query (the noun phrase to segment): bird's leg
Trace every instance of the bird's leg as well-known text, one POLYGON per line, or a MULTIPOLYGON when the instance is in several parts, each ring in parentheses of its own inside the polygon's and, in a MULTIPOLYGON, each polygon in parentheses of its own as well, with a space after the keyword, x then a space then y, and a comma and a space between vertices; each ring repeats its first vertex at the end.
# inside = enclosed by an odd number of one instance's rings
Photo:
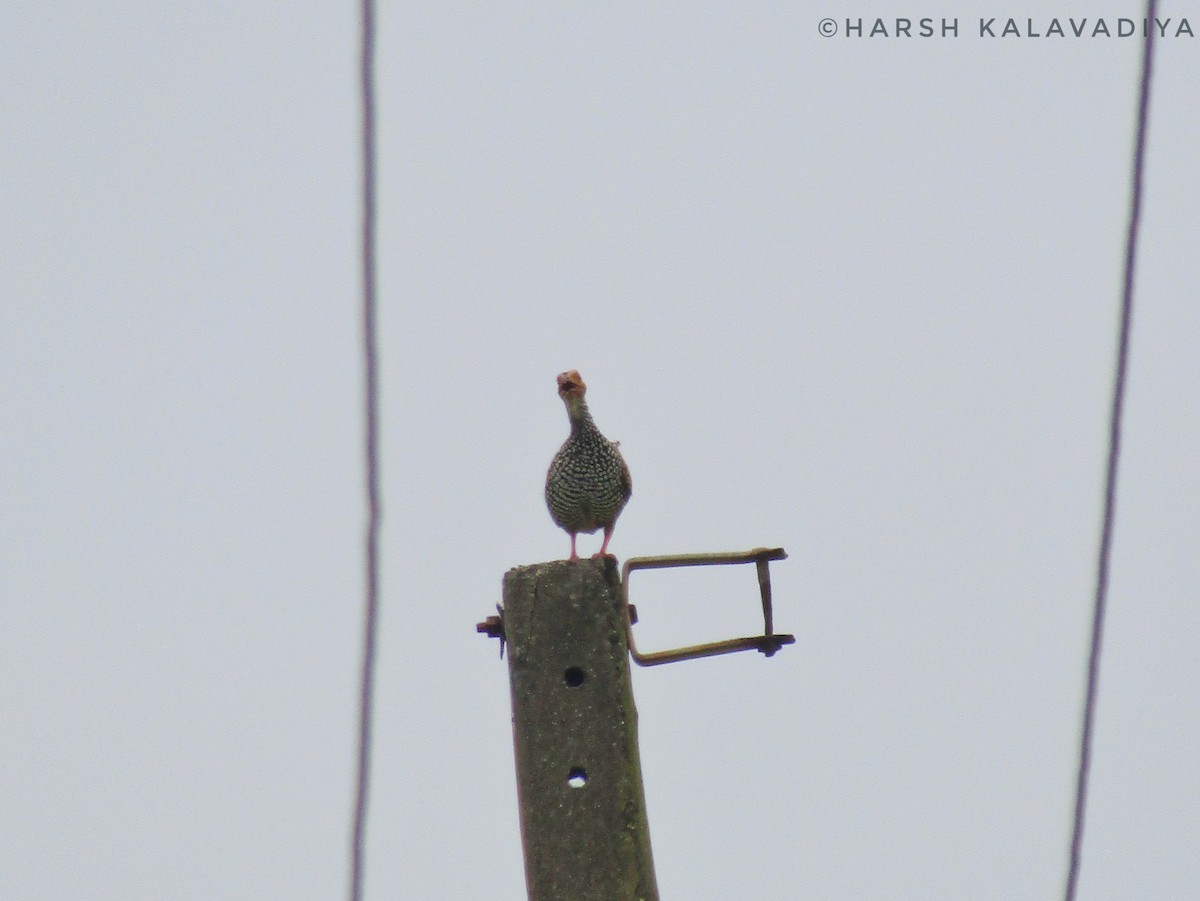
POLYGON ((572 531, 569 533, 571 538, 571 554, 569 559, 573 561, 579 559, 577 554, 576 545, 576 533, 572 531))
POLYGON ((601 549, 597 554, 593 555, 593 559, 600 558, 607 556, 607 548, 613 532, 614 527, 610 525, 604 528, 604 535, 601 549))

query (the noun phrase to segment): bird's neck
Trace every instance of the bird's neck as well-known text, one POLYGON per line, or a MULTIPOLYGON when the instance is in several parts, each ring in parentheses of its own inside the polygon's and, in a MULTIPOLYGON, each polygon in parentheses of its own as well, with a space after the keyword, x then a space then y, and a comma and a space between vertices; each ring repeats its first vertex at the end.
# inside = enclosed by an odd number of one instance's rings
POLYGON ((583 398, 569 398, 566 405, 571 427, 571 435, 589 431, 595 431, 596 428, 589 411, 586 402, 583 398))

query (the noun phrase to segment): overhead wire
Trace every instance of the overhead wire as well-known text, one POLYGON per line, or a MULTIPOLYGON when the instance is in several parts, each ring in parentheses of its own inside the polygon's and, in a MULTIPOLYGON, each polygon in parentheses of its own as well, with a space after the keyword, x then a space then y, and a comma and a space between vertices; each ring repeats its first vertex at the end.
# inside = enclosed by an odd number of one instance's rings
POLYGON ((370 762, 376 635, 378 614, 380 503, 378 454, 378 381, 375 328, 376 322, 375 212, 376 200, 374 62, 375 40, 375 13, 373 0, 361 0, 360 16, 361 188, 361 242, 362 288, 361 311, 365 416, 364 433, 365 479, 367 520, 365 534, 365 590, 358 722, 356 779, 350 854, 349 901, 361 901, 364 881, 365 836, 370 778, 370 762))
POLYGON ((1114 524, 1121 431, 1127 376, 1132 316, 1134 279, 1143 195, 1143 180, 1153 61, 1156 0, 1146 0, 1146 34, 1142 50, 1141 75, 1132 170, 1132 178, 1114 382, 1110 417, 1102 528, 1098 555, 1091 635, 1077 774, 1070 856, 1064 901, 1074 901, 1078 887, 1099 682, 1099 671, 1109 583, 1110 562, 1114 524))

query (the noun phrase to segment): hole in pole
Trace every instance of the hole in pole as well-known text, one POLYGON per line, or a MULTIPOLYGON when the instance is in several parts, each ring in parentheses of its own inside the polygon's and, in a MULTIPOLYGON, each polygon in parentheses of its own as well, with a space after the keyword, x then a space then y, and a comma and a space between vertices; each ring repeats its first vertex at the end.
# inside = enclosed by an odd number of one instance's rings
POLYGON ((588 778, 587 772, 583 768, 577 767, 570 770, 567 782, 571 788, 582 788, 587 784, 588 778))
POLYGON ((579 687, 585 681, 586 675, 582 668, 573 666, 566 669, 564 673, 564 680, 567 686, 572 687, 579 687))

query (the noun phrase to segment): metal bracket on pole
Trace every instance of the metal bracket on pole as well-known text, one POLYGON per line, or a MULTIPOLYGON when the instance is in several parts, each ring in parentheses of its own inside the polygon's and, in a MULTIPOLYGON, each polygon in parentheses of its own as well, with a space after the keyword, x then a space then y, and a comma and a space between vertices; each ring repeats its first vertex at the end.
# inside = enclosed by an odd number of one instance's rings
POLYGON ((792 634, 776 634, 773 629, 773 617, 769 565, 769 561, 786 559, 787 553, 781 548, 758 548, 744 552, 651 556, 630 558, 625 561, 622 570, 621 587, 628 645, 632 657, 638 665, 647 666, 755 649, 769 658, 782 647, 794 643, 795 639, 792 634), (629 603, 629 576, 633 570, 752 563, 756 564, 764 621, 764 634, 647 653, 638 652, 632 627, 637 618, 636 609, 629 603))

